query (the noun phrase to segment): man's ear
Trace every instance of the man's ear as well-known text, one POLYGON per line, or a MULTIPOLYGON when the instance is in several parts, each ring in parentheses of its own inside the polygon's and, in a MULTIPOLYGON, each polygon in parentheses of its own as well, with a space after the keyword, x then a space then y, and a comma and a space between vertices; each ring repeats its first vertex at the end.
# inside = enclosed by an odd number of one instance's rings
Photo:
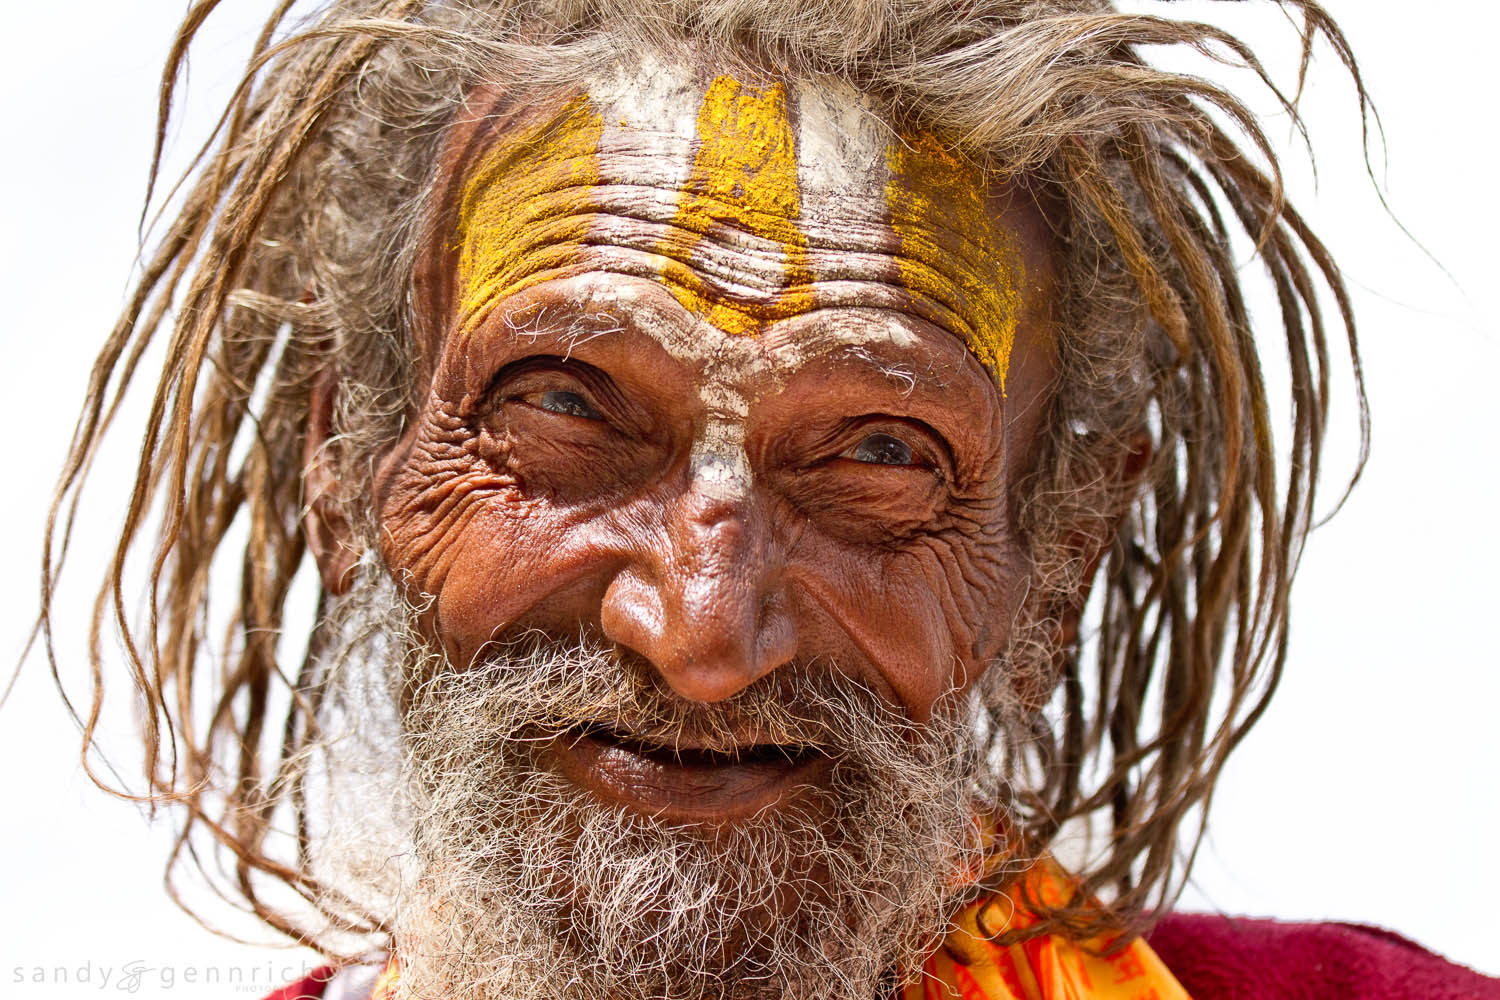
POLYGON ((337 377, 331 366, 318 376, 309 392, 309 415, 303 455, 303 528, 309 548, 318 567, 325 592, 335 596, 344 594, 350 586, 358 559, 358 548, 352 526, 337 495, 337 477, 331 443, 334 405, 337 392, 337 377))

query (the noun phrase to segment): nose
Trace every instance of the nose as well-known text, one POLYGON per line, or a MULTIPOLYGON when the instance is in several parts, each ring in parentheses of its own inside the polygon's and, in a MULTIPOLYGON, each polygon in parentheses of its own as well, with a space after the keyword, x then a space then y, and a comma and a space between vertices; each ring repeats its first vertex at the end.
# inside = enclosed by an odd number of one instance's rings
POLYGON ((779 558, 775 555, 765 509, 752 488, 727 489, 712 476, 698 475, 670 510, 664 532, 657 534, 650 551, 620 572, 608 587, 601 612, 601 626, 608 637, 647 658, 677 695, 699 702, 715 703, 728 698, 794 657, 797 633, 780 579, 779 558))

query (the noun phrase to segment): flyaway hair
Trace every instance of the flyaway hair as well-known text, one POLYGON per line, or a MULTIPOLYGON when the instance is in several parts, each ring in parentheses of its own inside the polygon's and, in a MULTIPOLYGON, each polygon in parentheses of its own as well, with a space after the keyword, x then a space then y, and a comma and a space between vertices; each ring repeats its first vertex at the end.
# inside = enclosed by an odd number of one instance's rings
MULTIPOLYGON (((369 542, 371 463, 423 398, 411 329, 415 244, 433 198, 438 150, 466 95, 482 82, 532 92, 569 85, 626 53, 695 49, 718 61, 850 83, 906 134, 930 133, 998 177, 1023 177, 1044 196, 1063 259, 1058 378, 1036 467, 1019 489, 1016 513, 1039 570, 1030 587, 1030 624, 986 676, 1032 686, 1028 739, 993 749, 1013 788, 1010 834, 1028 849, 1045 849, 1064 824, 1090 823, 1102 837, 1077 874, 1108 908, 1055 907, 1037 932, 1137 928, 1175 899, 1202 834, 1206 805, 1225 759, 1265 708, 1285 662, 1289 587, 1310 521, 1329 405, 1331 357, 1348 349, 1361 428, 1366 424, 1352 313, 1334 260, 1283 197, 1275 154, 1245 103, 1213 82, 1152 66, 1152 54, 1174 49, 1245 70, 1297 121, 1295 98, 1278 90, 1249 47, 1212 24, 1119 12, 1092 0, 716 0, 337 0, 294 22, 291 0, 279 0, 255 44, 251 63, 97 360, 48 525, 42 587, 44 633, 58 678, 53 598, 85 482, 128 389, 151 384, 150 405, 125 523, 107 564, 89 639, 90 695, 81 705, 85 764, 105 787, 94 745, 117 631, 140 718, 147 797, 181 817, 168 875, 189 865, 281 933, 316 944, 333 931, 388 935, 387 918, 319 883, 309 868, 298 792, 321 693, 296 637, 282 638, 292 582, 310 561, 301 526, 310 394, 320 379, 334 387, 331 452, 350 520, 369 542), (1261 364, 1282 352, 1291 376, 1291 427, 1276 446, 1261 364), (1047 640, 1090 592, 1086 551, 1107 551, 1091 591, 1085 656, 1047 640), (1280 309, 1253 335, 1243 282, 1268 280, 1280 309), (1113 488, 1122 456, 1141 453, 1142 432, 1151 439, 1147 475, 1130 491, 1113 488), (150 579, 143 619, 126 587, 139 558, 150 579), (234 600, 226 620, 210 594, 234 600)), ((1263 14, 1285 22, 1304 74, 1316 45, 1343 62, 1365 115, 1365 94, 1344 36, 1317 3, 1267 0, 1263 14)), ((198 0, 181 26, 163 76, 158 156, 188 52, 220 0, 198 0)))

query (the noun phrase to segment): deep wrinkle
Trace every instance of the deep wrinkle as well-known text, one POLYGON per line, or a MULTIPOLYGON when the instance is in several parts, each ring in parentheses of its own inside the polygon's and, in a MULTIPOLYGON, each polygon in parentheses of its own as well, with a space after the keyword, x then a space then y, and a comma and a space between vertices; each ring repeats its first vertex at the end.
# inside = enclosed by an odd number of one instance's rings
POLYGON ((426 329, 447 331, 432 363, 431 400, 379 474, 383 557, 416 599, 431 594, 431 633, 460 664, 491 639, 528 626, 565 633, 592 627, 651 661, 681 697, 716 702, 789 660, 828 658, 922 721, 941 692, 972 683, 1003 645, 1026 566, 1005 493, 1030 456, 1006 440, 1033 441, 1055 356, 1046 225, 1024 189, 984 189, 982 175, 947 154, 874 127, 865 99, 832 82, 764 80, 662 66, 613 69, 551 98, 479 88, 449 143, 444 188, 455 193, 440 251, 451 269, 448 295, 427 298, 426 329), (1001 310, 1030 346, 1022 392, 1003 391, 967 335, 1001 310), (1002 267, 1028 276, 1027 298, 977 294, 983 275, 958 276, 977 248, 1025 247, 1028 264, 1002 267), (502 368, 546 355, 551 367, 496 395, 490 388, 502 368), (942 162, 893 175, 891 143, 926 151, 942 162), (555 414, 528 402, 552 391, 578 397, 577 414, 555 414), (890 192, 903 183, 934 187, 893 213, 890 192), (604 384, 567 368, 576 362, 609 378, 604 384))

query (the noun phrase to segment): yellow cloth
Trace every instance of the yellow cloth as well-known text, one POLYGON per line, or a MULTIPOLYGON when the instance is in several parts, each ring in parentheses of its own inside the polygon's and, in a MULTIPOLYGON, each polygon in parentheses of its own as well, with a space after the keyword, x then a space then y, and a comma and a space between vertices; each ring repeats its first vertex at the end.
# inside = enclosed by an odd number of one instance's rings
MULTIPOLYGON (((981 922, 990 933, 1027 928, 1037 918, 1019 906, 1020 894, 996 893, 975 901, 961 910, 946 941, 923 964, 923 977, 903 990, 898 1000, 1191 1000, 1186 992, 1142 938, 1106 958, 1089 952, 1102 950, 1102 940, 1076 943, 1057 935, 1043 935, 1006 948, 995 945, 977 933, 981 922)), ((1049 903, 1072 889, 1068 878, 1051 861, 1042 861, 1025 876, 1032 897, 1049 903)), ((371 1000, 395 1000, 400 971, 393 956, 376 984, 371 1000)))

